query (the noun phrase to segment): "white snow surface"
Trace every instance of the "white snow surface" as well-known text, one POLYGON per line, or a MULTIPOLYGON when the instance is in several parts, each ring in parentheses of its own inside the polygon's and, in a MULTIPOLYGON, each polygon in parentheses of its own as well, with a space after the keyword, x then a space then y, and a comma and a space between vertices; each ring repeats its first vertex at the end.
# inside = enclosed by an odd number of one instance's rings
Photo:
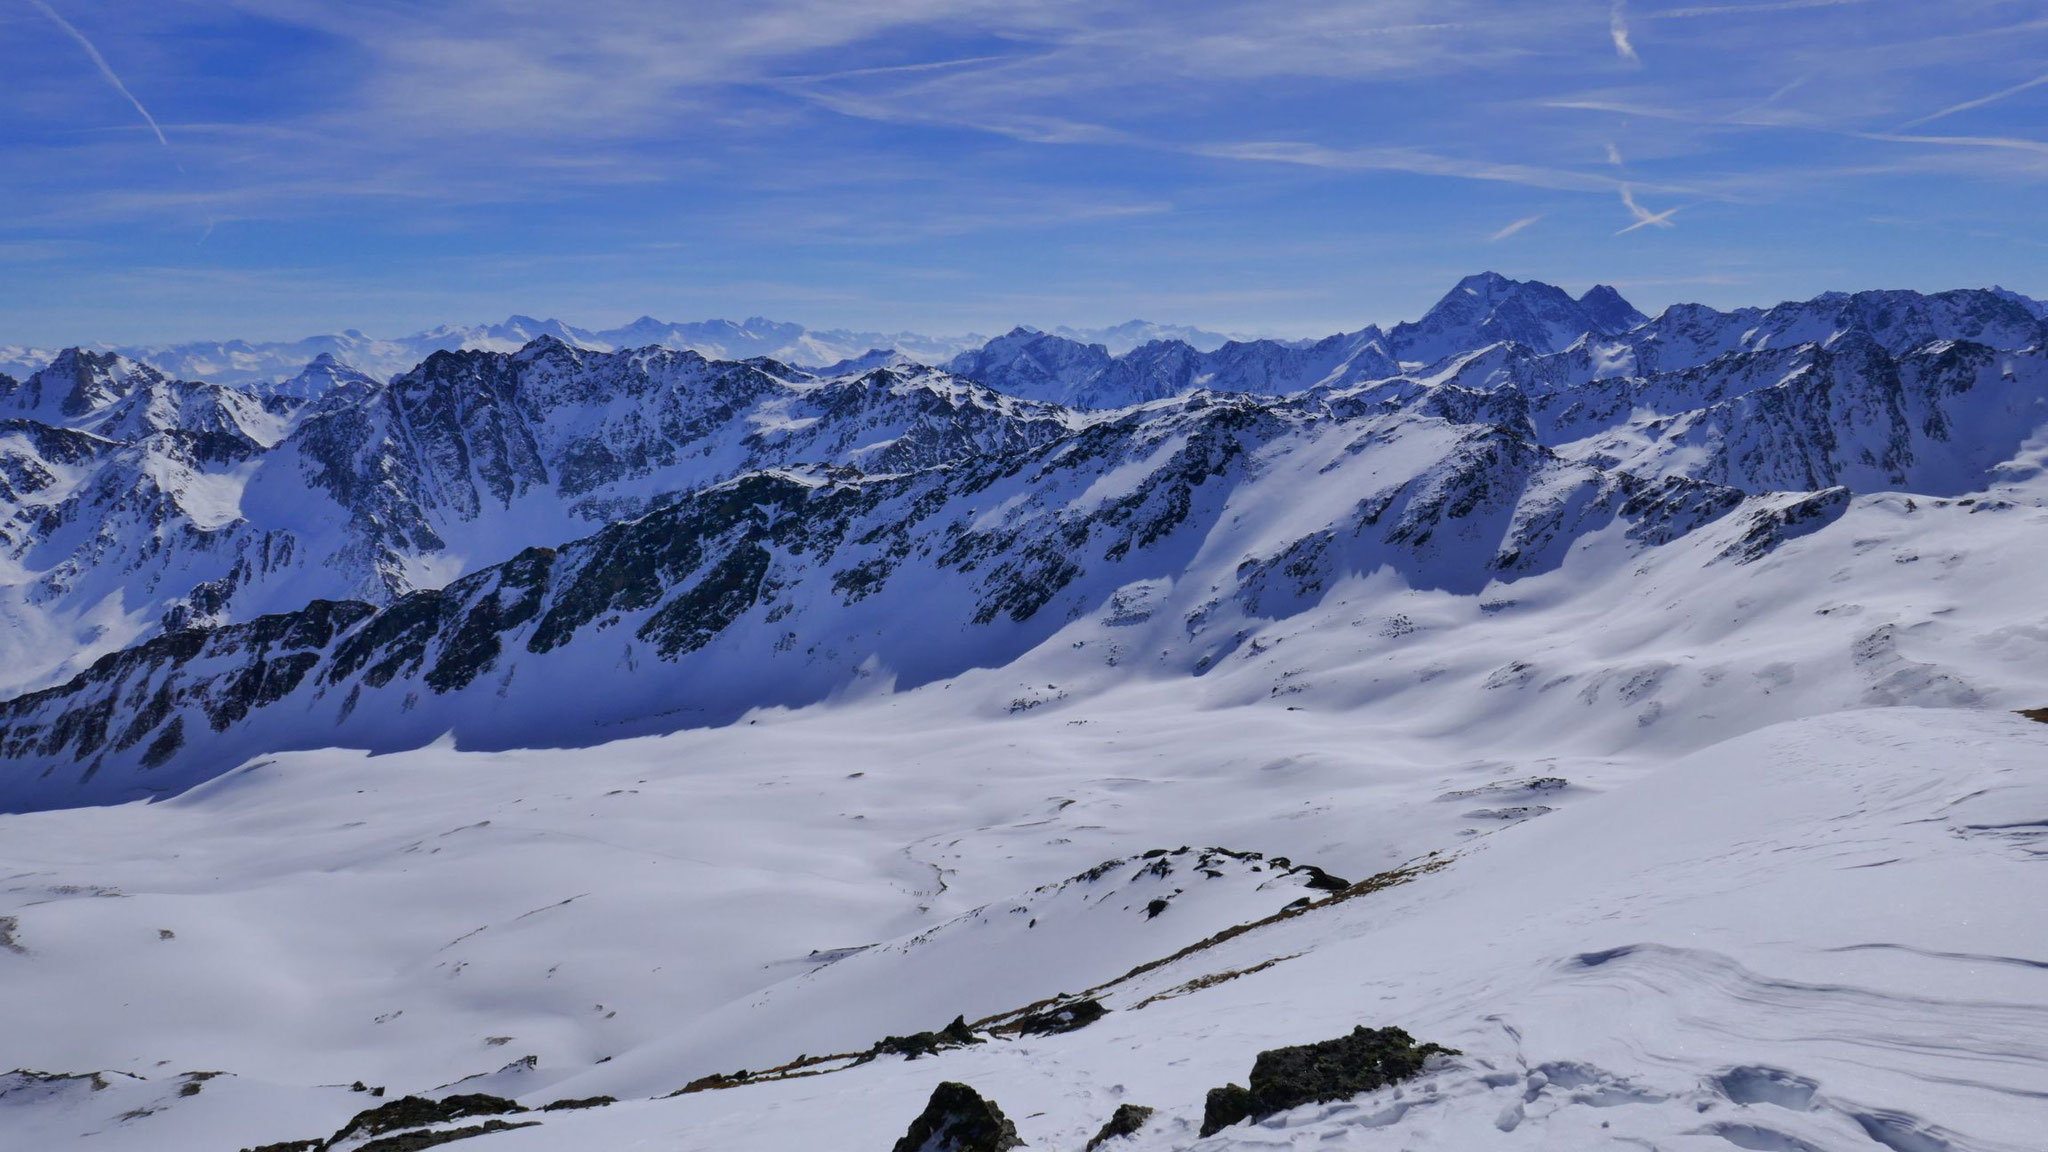
POLYGON ((2030 1150, 2048 1118, 2039 1072, 2048 1055, 2048 930, 2014 898, 2039 886, 2048 729, 1996 713, 1902 708, 1835 714, 1768 727, 1679 758, 1416 760, 1422 745, 1364 740, 1343 721, 1276 711, 1191 718, 1159 697, 1124 700, 1078 729, 1055 717, 947 730, 940 700, 890 701, 579 755, 428 752, 381 758, 288 755, 163 804, 7 818, 5 863, 12 936, 0 1063, 107 1071, 108 1089, 0 1100, 0 1131, 18 1148, 225 1148, 331 1132, 370 1100, 337 1086, 356 1080, 429 1094, 504 1065, 510 1071, 461 1085, 541 1102, 604 1093, 627 1101, 487 1138, 499 1149, 887 1147, 940 1079, 965 1080, 1001 1104, 1032 1147, 1076 1147, 1125 1099, 1161 1109, 1130 1149, 1750 1147, 2030 1150), (1142 916, 1141 860, 1048 893, 1023 889, 1091 857, 1184 838, 1288 847, 1359 875, 1389 860, 1440 852, 1441 871, 1250 932, 1104 992, 1110 1015, 1088 1029, 669 1099, 653 1099, 705 1074, 861 1047, 875 1038, 1114 979, 1139 955, 1167 955, 1227 921, 1267 914, 1300 888, 1264 892, 1247 871, 1169 877, 1187 892, 1156 919, 1142 916), (1356 1023, 1396 1025, 1463 1050, 1412 1084, 1195 1139, 1203 1091, 1243 1076, 1258 1049, 1338 1035, 1356 1023), (1532 800, 1552 810, 1538 820, 1488 815, 1532 800), (1270 967, 1190 993, 1189 983, 1277 960, 1270 967), (186 1097, 182 1072, 227 1070, 186 1097), (833 948, 895 940, 833 962, 833 948))
POLYGON ((357 577, 335 568, 352 523, 416 511, 442 544, 378 554, 395 586, 426 587, 742 470, 825 488, 833 468, 928 484, 968 533, 1090 517, 1132 496, 1221 409, 1269 421, 1242 471, 1199 479, 1198 529, 1128 567, 1094 565, 1036 620, 966 626, 973 589, 911 555, 891 587, 774 619, 831 651, 816 658, 744 623, 713 641, 688 676, 613 633, 518 657, 477 690, 421 697, 404 681, 333 719, 298 696, 218 735, 219 766, 13 766, 0 819, 0 1150, 226 1150, 331 1136, 360 1111, 407 1094, 498 1093, 527 1105, 611 1095, 613 1105, 502 1117, 523 1126, 449 1144, 460 1151, 888 1149, 942 1081, 964 1081, 1000 1105, 1030 1149, 1080 1150, 1121 1102, 1157 1109, 1142 1131, 1102 1152, 1347 1149, 1537 1152, 2042 1152, 2048 1136, 2048 727, 2014 711, 2048 706, 2048 401, 2032 301, 1933 297, 1941 325, 1995 342, 1958 356, 1877 292, 1727 314, 1673 309, 1622 334, 1571 337, 1580 312, 1608 323, 1626 304, 1483 277, 1393 340, 1428 373, 1338 382, 1284 410, 1204 394, 1103 415, 1028 403, 884 356, 888 373, 788 379, 653 355, 596 369, 550 342, 520 353, 523 428, 552 471, 469 462, 502 441, 483 421, 431 423, 429 378, 405 393, 327 361, 271 399, 312 396, 333 440, 303 410, 89 356, 12 391, 0 445, 18 537, 0 556, 4 654, 84 661, 151 631, 166 592, 217 576, 219 539, 274 575, 248 609, 288 608, 357 577), (1338 1036, 1386 1025, 1456 1049, 1408 1083, 1199 1135, 1206 1090, 1245 1079, 1259 1051, 1338 1036), (1670 484, 1731 484, 1726 514, 1650 543, 1598 508, 1600 470, 1622 463, 1670 484), (940 484, 963 450, 999 456, 1084 431, 1115 450, 955 493, 940 484), (985 1028, 1048 998, 1086 995, 1109 1011, 1079 1031, 1033 1037, 985 1028), (915 1059, 849 1055, 963 1017, 984 1042, 915 1059), (433 498, 331 500, 313 483, 330 460, 433 498), (1367 531, 1400 493, 1394 516, 1472 498, 1405 552, 1367 531), (647 456, 573 491, 566 469, 596 444, 647 456), (1865 362, 1899 366, 1897 391, 1861 390, 1865 362), (1503 457, 1510 417, 1544 450, 1503 457), (676 1094, 692 1081, 745 1069, 747 1084, 676 1094), (745 699, 716 726, 657 731, 745 699), (1529 542, 1519 567, 1494 562, 1504 538, 1529 542), (1333 894, 1303 864, 1363 885, 1333 894), (158 787, 154 802, 85 805, 158 787), (290 524, 295 553, 257 528, 290 524))
POLYGON ((1998 709, 2048 701, 2048 622, 2033 595, 2040 511, 1866 497, 1839 521, 1751 567, 1698 569, 1678 555, 1596 579, 1568 567, 1477 598, 1404 590, 1382 577, 1348 581, 1317 608, 1273 622, 1208 675, 1103 675, 1101 645, 1139 629, 1160 587, 1137 588, 1013 663, 894 693, 884 685, 802 710, 761 710, 732 725, 573 750, 271 755, 165 802, 0 816, 0 1065, 105 1081, 0 1080, 0 1143, 19 1148, 233 1148, 329 1134, 374 1100, 344 1087, 359 1080, 396 1094, 488 1090, 531 1105, 604 1093, 623 1101, 478 1138, 480 1149, 888 1147, 940 1080, 964 1080, 999 1103, 1032 1148, 1078 1148, 1122 1101, 1160 1110, 1123 1151, 1254 1148, 2031 1150, 2048 1127, 2048 923, 2028 912, 2048 853, 2048 729, 1998 709), (1197 1138, 1204 1091, 1244 1077, 1259 1050, 1334 1036, 1389 1023, 1463 1051, 1409 1084, 1197 1138), (709 1073, 765 1068, 1094 988, 1110 1013, 1088 1028, 688 1095, 666 1095, 709 1073), (1268 861, 1192 866, 1210 844, 1315 864, 1351 881, 1424 862, 1411 881, 1265 925, 1128 980, 1124 972, 1315 893, 1268 861), (1138 853, 1188 846, 1162 878, 1138 853), (1996 557, 1971 553, 2001 523, 1996 557))

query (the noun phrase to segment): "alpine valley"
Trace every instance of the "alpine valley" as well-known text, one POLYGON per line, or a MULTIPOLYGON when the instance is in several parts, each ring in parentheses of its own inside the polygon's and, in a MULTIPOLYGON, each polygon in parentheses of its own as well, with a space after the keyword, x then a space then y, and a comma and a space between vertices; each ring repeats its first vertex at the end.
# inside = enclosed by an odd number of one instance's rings
POLYGON ((1861 291, 1729 312, 1683 304, 1649 317, 1605 285, 1580 293, 1488 273, 1461 280, 1420 320, 1304 341, 1255 340, 1150 324, 956 339, 653 320, 597 332, 531 319, 402 339, 8 351, 0 421, 0 1070, 0 1147, 32 1149, 888 1149, 1459 1149, 2029 1152, 2048 1129, 2048 599, 2048 306, 2006 290, 1861 291), (1363 1081, 1286 1096, 1281 1072, 1335 1045, 1393 1044, 1363 1081))

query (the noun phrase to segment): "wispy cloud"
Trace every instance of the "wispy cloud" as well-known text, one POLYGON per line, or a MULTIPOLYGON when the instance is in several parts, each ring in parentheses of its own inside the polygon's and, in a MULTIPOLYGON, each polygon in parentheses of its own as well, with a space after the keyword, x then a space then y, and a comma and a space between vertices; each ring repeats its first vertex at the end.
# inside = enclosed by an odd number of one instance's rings
POLYGON ((155 118, 113 70, 93 42, 44 0, 28 0, 29 4, 36 8, 65 33, 79 44, 89 57, 105 81, 133 106, 163 146, 169 147, 168 140, 155 118))
POLYGON ((1542 106, 1550 108, 1611 113, 1619 115, 1689 122, 1698 122, 1704 118, 1694 111, 1619 100, 1591 98, 1545 100, 1542 106))
POLYGON ((1772 110, 1779 100, 1805 85, 1811 76, 1802 75, 1781 85, 1761 100, 1742 109, 1722 117, 1723 122, 1760 125, 1771 123, 1787 123, 1796 118, 1785 112, 1772 110))
POLYGON ((1610 10, 1609 30, 1613 45, 1618 56, 1627 61, 1639 64, 1640 58, 1630 39, 1630 32, 1627 21, 1626 0, 1613 0, 1610 10))
POLYGON ((1892 133, 1859 133, 1860 138, 1880 141, 1953 147, 2001 149, 2048 155, 2048 142, 2025 138, 1981 136, 1938 136, 1892 133))
MULTIPOLYGON (((1019 293, 1125 278, 1120 292, 1179 285, 1194 252, 1216 278, 1245 288, 1313 281, 1314 307, 1275 303, 1259 322, 1380 310, 1397 284, 1444 274, 1442 219, 1463 220, 1465 249, 1517 251, 1532 273, 1570 275, 1588 259, 1576 237, 1673 227, 1719 254, 1760 256, 1762 292, 1810 288, 1822 267, 1937 269, 1956 282, 2042 274, 1961 229, 2019 222, 2048 175, 2048 136, 2029 114, 2048 91, 2048 22, 2005 0, 1572 0, 1179 0, 1172 4, 991 0, 468 0, 258 0, 116 5, 77 0, 0 1, 17 35, 0 39, 0 150, 10 240, 90 240, 95 255, 60 260, 55 278, 0 249, 0 316, 52 315, 56 296, 92 326, 175 308, 153 296, 95 297, 84 288, 93 266, 303 264, 328 259, 369 281, 420 284, 465 301, 522 299, 522 311, 581 297, 636 314, 684 297, 714 307, 772 307, 777 296, 726 304, 766 264, 788 281, 845 287, 833 309, 965 314, 1019 293), (1875 211, 1958 221, 1954 233, 1915 232, 1883 251, 1843 251, 1846 232, 1798 225, 1875 211), (581 252, 621 253, 644 240, 674 242, 680 255, 633 274, 550 275, 581 252), (911 289, 887 272, 914 258, 958 273, 958 294, 911 289), (140 147, 135 123, 181 136, 172 154, 140 147), (499 278, 468 273, 509 251, 531 261, 499 278), (1371 249, 1386 255, 1369 276, 1336 254, 1371 249), (99 81, 137 108, 108 120, 99 81), (155 120, 135 97, 201 114, 155 120), (45 85, 69 83, 89 100, 54 100, 45 85), (74 68, 82 49, 101 77, 74 68), (188 174, 165 180, 170 155, 188 174)), ((1675 244, 1612 245, 1600 277, 1688 274, 1675 244)), ((234 299, 267 308, 313 308, 251 287, 234 299)), ((430 321, 474 310, 471 303, 436 307, 430 321)))
POLYGON ((1764 14, 1804 9, 1835 7, 1864 4, 1869 0, 1764 0, 1764 2, 1696 6, 1662 10, 1644 14, 1648 19, 1683 19, 1764 14))
POLYGON ((918 63, 841 69, 827 72, 777 77, 781 81, 795 83, 811 83, 884 76, 896 76, 954 70, 1015 59, 1007 55, 981 55, 918 63))
POLYGON ((1295 165, 1335 170, 1400 172, 1514 184, 1565 191, 1607 191, 1618 182, 1605 174, 1544 166, 1451 157, 1415 148, 1377 148, 1343 149, 1303 142, 1275 141, 1252 141, 1191 145, 1181 150, 1215 158, 1295 165))
POLYGON ((1522 218, 1514 221, 1501 228, 1489 236, 1489 242, 1498 242, 1511 237, 1543 219, 1543 215, 1539 214, 1522 218))
POLYGON ((1983 107, 2017 94, 2048 83, 2048 73, 2040 76, 1975 99, 1968 100, 1948 106, 1928 115, 1912 120, 1900 125, 1901 130, 1913 128, 1959 113, 1983 107))
POLYGON ((1622 184, 1619 189, 1620 199, 1635 218, 1635 222, 1615 232, 1615 236, 1624 235, 1649 226, 1669 228, 1673 226, 1671 219, 1681 208, 1677 207, 1654 213, 1642 206, 1635 200, 1632 188, 1627 184, 1622 184))

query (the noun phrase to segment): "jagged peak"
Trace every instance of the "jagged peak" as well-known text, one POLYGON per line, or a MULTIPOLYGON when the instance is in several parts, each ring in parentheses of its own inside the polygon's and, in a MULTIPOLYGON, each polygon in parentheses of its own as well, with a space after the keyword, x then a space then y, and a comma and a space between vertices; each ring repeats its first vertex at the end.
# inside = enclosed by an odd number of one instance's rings
POLYGON ((1515 281, 1498 272, 1487 270, 1460 278, 1453 290, 1474 294, 1484 291, 1490 291, 1505 287, 1517 286, 1520 282, 1515 281))
POLYGON ((144 387, 166 381, 167 377, 152 366, 111 351, 97 351, 74 346, 60 351, 45 367, 30 377, 29 382, 40 394, 49 395, 59 388, 65 390, 61 409, 68 415, 82 415, 144 387))
POLYGON ((1597 283, 1577 298, 1576 302, 1600 327, 1607 334, 1618 334, 1648 321, 1648 316, 1634 306, 1613 286, 1597 283))
POLYGON ((552 333, 544 332, 529 340, 513 354, 513 359, 520 362, 530 361, 546 357, 566 357, 573 361, 579 360, 584 349, 563 340, 552 333))
POLYGON ((148 366, 114 351, 98 351, 75 345, 60 350, 51 360, 44 371, 62 374, 70 374, 82 371, 102 371, 109 372, 148 368, 148 366))
MULTIPOLYGON (((1483 271, 1462 278, 1434 305, 1418 324, 1425 325, 1434 319, 1446 316, 1465 316, 1476 305, 1489 309, 1519 296, 1532 293, 1570 302, 1570 295, 1554 285, 1538 280, 1516 280, 1494 271, 1483 271)), ((1417 325, 1403 325, 1399 327, 1413 327, 1417 325)))

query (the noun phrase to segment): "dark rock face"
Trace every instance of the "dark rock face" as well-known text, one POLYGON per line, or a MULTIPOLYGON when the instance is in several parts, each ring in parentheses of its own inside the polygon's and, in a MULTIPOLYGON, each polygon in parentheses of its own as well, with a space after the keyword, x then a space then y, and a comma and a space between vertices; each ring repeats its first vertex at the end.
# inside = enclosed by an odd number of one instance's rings
POLYGON ((1023 1146, 1012 1123, 994 1102, 987 1100, 969 1086, 955 1082, 942 1082, 935 1090, 925 1110, 911 1125, 906 1135, 896 1142, 892 1152, 1001 1152, 1023 1146))
POLYGON ((1432 1055, 1454 1055, 1457 1051, 1432 1043, 1417 1044, 1411 1035, 1396 1026, 1372 1030, 1359 1025, 1350 1035, 1320 1042, 1265 1051, 1258 1055, 1249 1079, 1250 1089, 1233 1084, 1211 1090, 1206 1100, 1202 1137, 1244 1120, 1257 1120, 1301 1105, 1347 1098, 1415 1077, 1432 1055))
POLYGON ((378 1135, 473 1116, 498 1115, 523 1112, 524 1108, 511 1100, 486 1094, 457 1094, 438 1100, 414 1096, 402 1097, 356 1115, 327 1142, 333 1144, 353 1137, 378 1135))
POLYGON ((926 1031, 903 1036, 889 1036, 878 1042, 869 1052, 869 1057, 888 1054, 901 1055, 911 1059, 934 1054, 942 1049, 984 1043, 982 1038, 975 1036, 962 1016, 957 1018, 945 1028, 937 1031, 926 1031))
POLYGON ((1304 884, 1308 888, 1330 892, 1340 892, 1351 886, 1350 882, 1344 878, 1332 875, 1313 865, 1305 865, 1300 869, 1310 875, 1304 884))
POLYGON ((1761 558, 1788 540, 1809 534, 1837 520, 1850 508, 1851 494, 1847 488, 1835 487, 1780 501, 1774 505, 1758 509, 1751 514, 1748 529, 1738 541, 1722 551, 1720 557, 1742 563, 1751 562, 1761 558))
POLYGON ((359 1147, 355 1152, 415 1152, 468 1138, 537 1125, 534 1121, 512 1123, 499 1120, 489 1120, 482 1124, 453 1129, 424 1132, 408 1132, 373 1140, 359 1147))
POLYGON ((1139 1132, 1155 1112, 1154 1108, 1126 1103, 1119 1105, 1110 1119, 1086 1145, 1086 1152, 1091 1152, 1109 1140, 1128 1137, 1139 1132))
POLYGON ((578 1110, 606 1106, 616 1103, 616 1098, 608 1095, 602 1095, 585 1098, 572 1098, 557 1100, 542 1106, 539 1111, 578 1110))
POLYGON ((1240 1085, 1229 1084, 1212 1089, 1207 1093, 1201 1135, 1207 1136, 1229 1126, 1254 1117, 1257 1105, 1249 1091, 1240 1085))
POLYGON ((1108 1012, 1096 999, 1082 999, 1021 1017, 1008 1026, 1008 1030, 1025 1034, 1048 1035, 1075 1031, 1099 1020, 1108 1012))
MULTIPOLYGON (((329 1138, 291 1141, 263 1145, 243 1152, 314 1152, 368 1136, 367 1142, 355 1146, 356 1152, 413 1152, 477 1136, 532 1126, 538 1121, 512 1122, 491 1118, 482 1124, 425 1132, 411 1130, 473 1116, 491 1116, 520 1113, 528 1110, 511 1100, 486 1094, 457 1094, 438 1100, 414 1096, 405 1096, 359 1113, 329 1138)), ((594 1106, 595 1102, 571 1101, 556 1106, 594 1106)), ((361 1081, 352 1087, 362 1091, 361 1081)))

